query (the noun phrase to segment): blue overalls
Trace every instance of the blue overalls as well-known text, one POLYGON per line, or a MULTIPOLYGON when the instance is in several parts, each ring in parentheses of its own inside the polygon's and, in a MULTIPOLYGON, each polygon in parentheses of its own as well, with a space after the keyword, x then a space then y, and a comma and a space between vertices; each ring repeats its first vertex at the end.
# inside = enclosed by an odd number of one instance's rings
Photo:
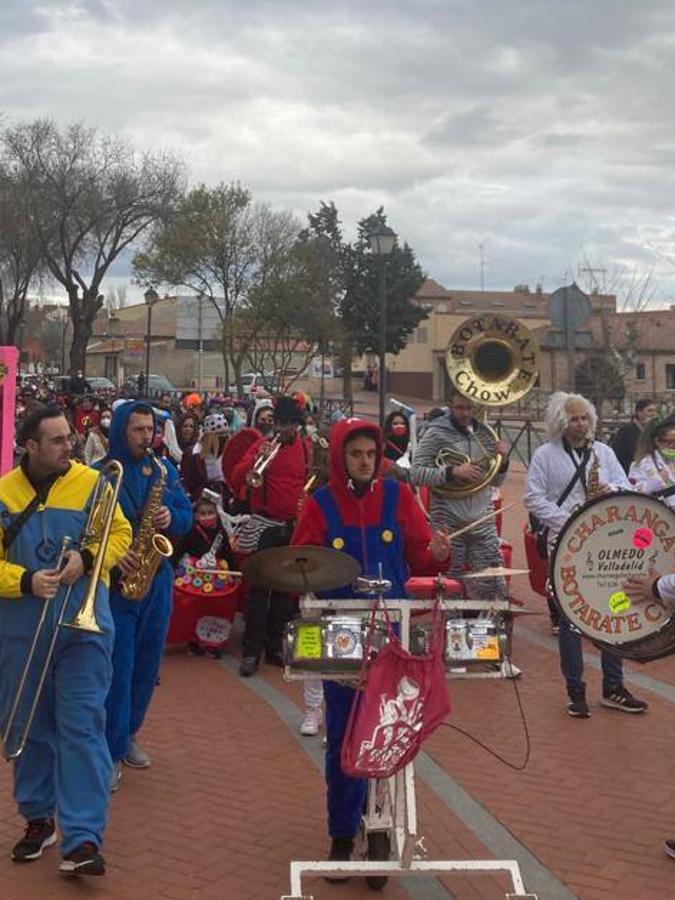
MULTIPOLYGON (((409 574, 402 537, 396 518, 399 493, 399 484, 391 479, 382 480, 382 505, 379 524, 364 527, 344 525, 333 495, 328 487, 317 490, 314 496, 322 511, 327 525, 327 541, 329 546, 347 553, 361 563, 364 577, 380 577, 380 563, 382 567, 382 577, 392 582, 392 588, 385 593, 385 597, 400 598, 405 596, 405 582, 409 574)), ((367 780, 343 775, 340 763, 341 749, 355 690, 347 685, 332 681, 324 681, 327 744, 325 772, 326 776, 329 834, 333 838, 354 838, 357 834, 366 798, 367 780)), ((349 598, 354 594, 347 585, 339 590, 324 592, 321 596, 336 598, 349 598)))

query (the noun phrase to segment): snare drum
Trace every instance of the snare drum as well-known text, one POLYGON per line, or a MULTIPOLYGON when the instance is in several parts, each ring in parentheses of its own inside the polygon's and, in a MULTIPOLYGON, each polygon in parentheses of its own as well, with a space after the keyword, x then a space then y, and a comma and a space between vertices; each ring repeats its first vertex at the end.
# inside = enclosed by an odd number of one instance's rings
MULTIPOLYGON (((318 617, 294 620, 287 625, 284 638, 284 657, 286 665, 293 670, 325 673, 329 678, 331 673, 359 672, 363 662, 364 648, 368 639, 370 624, 370 615, 331 615, 325 614, 318 617)), ((386 624, 375 620, 370 637, 370 654, 373 658, 388 641, 388 632, 386 624)))
POLYGON ((628 576, 643 577, 654 571, 662 574, 673 570, 673 550, 675 546, 675 513, 663 503, 646 495, 627 491, 601 495, 593 499, 571 515, 559 535, 551 559, 551 578, 557 603, 565 617, 585 636, 602 649, 610 650, 620 656, 645 662, 675 652, 675 620, 671 605, 655 598, 641 603, 632 603, 622 587, 628 576))
MULTIPOLYGON (((505 656, 508 639, 506 624, 501 616, 468 619, 453 617, 445 617, 445 638, 444 661, 447 668, 486 663, 501 663, 505 656)), ((431 625, 411 626, 410 641, 411 652, 418 654, 428 654, 431 631, 431 625)))

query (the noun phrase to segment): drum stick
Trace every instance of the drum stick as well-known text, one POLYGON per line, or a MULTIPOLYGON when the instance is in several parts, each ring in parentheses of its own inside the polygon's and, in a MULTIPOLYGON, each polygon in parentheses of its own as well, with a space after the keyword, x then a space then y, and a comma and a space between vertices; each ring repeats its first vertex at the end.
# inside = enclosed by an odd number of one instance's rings
POLYGON ((452 540, 458 536, 471 530, 480 524, 491 519, 515 506, 515 501, 497 510, 493 510, 489 513, 481 517, 468 525, 463 527, 456 531, 448 534, 448 538, 452 540))
POLYGON ((190 566, 191 570, 197 575, 202 574, 218 575, 224 578, 232 577, 237 578, 243 578, 244 576, 243 572, 231 570, 217 569, 203 569, 195 566, 190 566))

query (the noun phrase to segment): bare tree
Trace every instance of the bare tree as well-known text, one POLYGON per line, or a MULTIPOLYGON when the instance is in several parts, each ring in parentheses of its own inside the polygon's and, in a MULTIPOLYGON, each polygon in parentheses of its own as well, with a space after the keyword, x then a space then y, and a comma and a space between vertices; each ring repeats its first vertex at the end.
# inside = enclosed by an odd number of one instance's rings
POLYGON ((37 242, 22 211, 21 187, 6 169, 0 169, 0 344, 15 344, 17 333, 26 311, 28 291, 32 283, 41 274, 41 259, 37 242))
POLYGON ((21 186, 24 199, 23 212, 38 243, 42 257, 52 277, 65 288, 69 301, 69 312, 73 327, 73 338, 70 353, 70 371, 85 370, 85 355, 94 320, 105 300, 100 292, 101 283, 112 263, 145 229, 167 216, 175 206, 183 191, 183 164, 172 155, 137 155, 129 144, 117 138, 99 137, 95 129, 76 123, 60 129, 52 121, 38 120, 6 129, 2 136, 5 164, 21 186))

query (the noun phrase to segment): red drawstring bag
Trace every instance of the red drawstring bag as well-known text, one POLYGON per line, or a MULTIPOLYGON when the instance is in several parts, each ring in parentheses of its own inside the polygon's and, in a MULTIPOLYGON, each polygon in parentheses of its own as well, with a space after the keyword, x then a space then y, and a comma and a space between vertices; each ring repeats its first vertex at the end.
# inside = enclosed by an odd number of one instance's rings
POLYGON ((450 702, 443 661, 445 640, 443 620, 439 603, 435 606, 428 654, 417 656, 404 649, 392 626, 385 603, 381 603, 388 626, 389 641, 365 671, 370 654, 370 640, 377 605, 373 610, 358 688, 352 705, 341 751, 341 768, 346 775, 354 777, 385 778, 400 770, 416 756, 422 744, 444 720, 450 711, 450 702))

